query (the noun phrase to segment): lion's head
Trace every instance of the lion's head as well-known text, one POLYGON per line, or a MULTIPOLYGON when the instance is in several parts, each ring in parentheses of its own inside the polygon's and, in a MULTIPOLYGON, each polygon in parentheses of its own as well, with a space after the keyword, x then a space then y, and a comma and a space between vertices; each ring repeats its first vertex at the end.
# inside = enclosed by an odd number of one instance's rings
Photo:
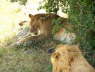
POLYGON ((51 56, 51 60, 53 67, 53 72, 70 72, 70 64, 73 60, 74 57, 78 57, 76 56, 79 55, 74 53, 74 52, 79 51, 75 48, 79 46, 74 45, 65 45, 61 44, 57 46, 54 53, 53 52, 51 56))
POLYGON ((53 67, 53 72, 95 72, 95 70, 88 62, 83 56, 81 50, 80 50, 78 45, 63 45, 61 44, 57 46, 54 53, 53 52, 51 56, 51 60, 53 67))
POLYGON ((55 48, 54 54, 53 52, 51 57, 53 60, 53 62, 58 61, 64 61, 65 60, 66 62, 66 59, 71 59, 69 58, 73 56, 73 51, 74 53, 73 49, 75 48, 76 49, 75 47, 77 46, 71 45, 72 46, 66 45, 61 44, 59 45, 55 48))
POLYGON ((32 36, 41 35, 42 35, 42 34, 47 36, 48 35, 51 33, 52 24, 52 20, 55 18, 58 18, 59 16, 55 14, 39 14, 33 15, 29 14, 30 22, 30 31, 32 36))

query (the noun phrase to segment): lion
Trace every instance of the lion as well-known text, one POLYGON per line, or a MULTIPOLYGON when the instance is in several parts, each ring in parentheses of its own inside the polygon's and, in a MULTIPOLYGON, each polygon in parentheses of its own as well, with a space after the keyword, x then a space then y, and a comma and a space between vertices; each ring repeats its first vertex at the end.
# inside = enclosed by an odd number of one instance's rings
POLYGON ((75 33, 67 31, 65 28, 61 28, 58 32, 55 33, 54 38, 54 39, 62 42, 62 43, 69 44, 73 44, 75 41, 76 37, 75 33))
MULTIPOLYGON (((29 14, 29 18, 30 18, 29 24, 30 32, 28 33, 29 35, 29 37, 27 36, 28 37, 23 40, 20 40, 23 42, 27 40, 40 40, 51 37, 52 35, 52 29, 53 29, 55 24, 53 24, 54 19, 55 21, 59 19, 61 19, 60 24, 61 25, 63 25, 63 28, 70 29, 71 27, 70 23, 69 25, 68 23, 68 19, 67 18, 63 18, 59 16, 58 15, 53 13, 47 14, 41 13, 43 14, 37 14, 35 15, 29 14)), ((59 37, 58 34, 55 36, 53 36, 55 40, 57 40, 62 41, 56 37, 59 37)), ((22 24, 26 21, 24 21, 19 24, 20 25, 24 25, 22 24)), ((63 37, 65 36, 60 36, 63 37)))
MULTIPOLYGON (((29 14, 30 22, 30 31, 32 34, 32 36, 36 36, 41 35, 46 37, 50 36, 52 32, 51 31, 53 27, 53 20, 57 20, 59 18, 61 18, 61 17, 57 15, 52 13, 48 14, 46 14, 42 13, 44 14, 39 14, 33 15, 29 14)), ((66 24, 67 19, 66 18, 62 18, 63 20, 60 22, 65 25, 63 26, 67 25, 66 24)))
POLYGON ((51 72, 95 72, 95 70, 87 61, 83 56, 81 51, 80 50, 78 45, 70 45, 66 44, 66 45, 61 44, 59 45, 58 45, 53 53, 52 52, 51 58, 51 62, 53 67, 53 71, 51 72))

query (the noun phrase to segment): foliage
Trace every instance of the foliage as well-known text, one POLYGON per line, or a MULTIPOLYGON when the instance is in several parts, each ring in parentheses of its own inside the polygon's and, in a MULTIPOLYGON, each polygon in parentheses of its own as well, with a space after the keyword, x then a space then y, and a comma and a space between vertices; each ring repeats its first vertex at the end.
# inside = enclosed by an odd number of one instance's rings
POLYGON ((53 19, 52 24, 53 25, 52 34, 53 35, 61 29, 64 25, 62 24, 62 20, 64 19, 61 18, 56 18, 58 19, 53 19))
MULTIPOLYGON (((60 9, 58 8, 62 8, 63 12, 68 13, 69 17, 69 21, 71 25, 72 23, 73 27, 73 31, 76 33, 77 37, 76 41, 78 41, 75 43, 79 43, 81 47, 82 50, 86 51, 85 57, 86 56, 88 61, 90 61, 90 62, 94 67, 95 65, 95 60, 93 61, 92 61, 95 51, 95 43, 94 45, 95 41, 95 20, 94 22, 95 18, 94 16, 95 10, 95 1, 93 0, 44 0, 45 4, 42 6, 40 7, 46 9, 47 12, 51 12, 58 13, 56 12, 60 9)), ((56 28, 57 30, 57 27, 56 28)))
POLYGON ((52 12, 57 13, 57 11, 61 8, 59 7, 64 8, 63 10, 64 12, 68 12, 67 11, 68 3, 64 0, 65 1, 61 0, 43 0, 43 3, 46 3, 40 6, 40 8, 42 8, 46 9, 47 12, 52 12), (64 5, 67 6, 67 7, 64 7, 64 5))

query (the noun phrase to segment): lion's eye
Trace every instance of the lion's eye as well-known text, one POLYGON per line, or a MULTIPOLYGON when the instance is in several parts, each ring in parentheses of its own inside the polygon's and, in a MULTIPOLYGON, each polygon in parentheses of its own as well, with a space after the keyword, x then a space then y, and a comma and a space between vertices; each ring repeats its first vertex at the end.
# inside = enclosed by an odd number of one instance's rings
POLYGON ((60 54, 58 53, 54 53, 54 58, 58 60, 60 58, 60 54))
POLYGON ((59 56, 57 55, 54 57, 57 59, 59 59, 59 56))

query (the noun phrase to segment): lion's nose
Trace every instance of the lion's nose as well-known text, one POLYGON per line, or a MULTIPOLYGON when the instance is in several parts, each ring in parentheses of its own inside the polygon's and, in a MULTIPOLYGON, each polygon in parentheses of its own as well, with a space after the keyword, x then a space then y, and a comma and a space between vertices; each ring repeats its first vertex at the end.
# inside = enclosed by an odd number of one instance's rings
POLYGON ((38 33, 36 32, 33 34, 38 35, 38 33))

